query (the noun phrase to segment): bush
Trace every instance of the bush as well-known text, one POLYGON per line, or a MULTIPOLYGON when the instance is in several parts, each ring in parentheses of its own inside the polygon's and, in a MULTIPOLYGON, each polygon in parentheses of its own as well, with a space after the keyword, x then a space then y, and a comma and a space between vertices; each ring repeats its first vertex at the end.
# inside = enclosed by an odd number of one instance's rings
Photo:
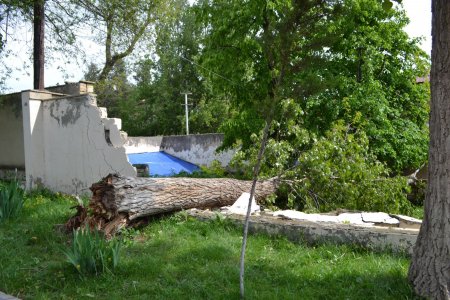
POLYGON ((181 172, 172 176, 173 177, 181 177, 202 178, 222 178, 227 177, 228 174, 226 170, 221 164, 218 160, 213 160, 209 167, 205 166, 201 166, 198 170, 196 170, 191 173, 184 171, 181 172))
POLYGON ((0 223, 8 219, 16 218, 22 210, 24 201, 24 192, 22 188, 21 189, 20 184, 17 180, 13 180, 8 183, 3 184, 0 188, 0 223))
POLYGON ((66 260, 82 275, 94 274, 97 275, 103 272, 111 272, 118 266, 121 245, 120 241, 116 239, 110 241, 106 241, 103 235, 96 230, 91 230, 88 228, 80 228, 73 231, 73 241, 71 247, 63 252, 66 256, 66 260))

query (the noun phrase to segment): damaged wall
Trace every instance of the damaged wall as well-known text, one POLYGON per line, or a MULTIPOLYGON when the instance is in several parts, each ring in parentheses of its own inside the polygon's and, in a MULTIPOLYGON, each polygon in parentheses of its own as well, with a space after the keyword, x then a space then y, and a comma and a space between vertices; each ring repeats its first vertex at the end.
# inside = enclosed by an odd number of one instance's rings
POLYGON ((22 101, 24 124, 24 136, 27 189, 42 185, 54 191, 75 194, 87 193, 90 186, 110 173, 119 173, 124 176, 135 176, 136 172, 128 162, 120 132, 120 119, 107 119, 106 110, 96 107, 96 99, 94 94, 85 94, 70 96, 42 91, 24 91, 22 95, 22 101))
POLYGON ((125 146, 127 153, 137 153, 162 151, 181 159, 197 165, 201 165, 210 166, 213 160, 218 160, 223 166, 227 166, 235 153, 235 150, 228 150, 216 153, 216 149, 222 144, 223 138, 223 134, 199 134, 195 135, 171 136, 141 137, 128 137, 125 146))
POLYGON ((23 170, 25 169, 24 140, 23 139, 23 121, 22 114, 21 97, 20 93, 16 93, 3 96, 0 99, 0 170, 4 172, 6 171, 23 170))

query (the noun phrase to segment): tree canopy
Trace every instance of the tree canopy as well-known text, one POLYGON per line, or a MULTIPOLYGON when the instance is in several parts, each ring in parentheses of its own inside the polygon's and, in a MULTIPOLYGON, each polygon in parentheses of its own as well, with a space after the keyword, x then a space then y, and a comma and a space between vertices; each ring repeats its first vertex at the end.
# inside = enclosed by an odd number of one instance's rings
MULTIPOLYGON (((370 152, 396 172, 420 167, 426 160, 428 102, 429 96, 427 84, 422 85, 416 84, 416 77, 426 75, 429 69, 428 57, 418 46, 418 41, 410 39, 403 30, 408 21, 402 9, 385 10, 379 0, 348 1, 320 1, 316 3, 305 1, 266 3, 271 10, 265 11, 263 2, 240 3, 213 1, 200 3, 199 13, 207 30, 204 42, 205 47, 200 60, 205 68, 223 76, 217 76, 204 71, 204 76, 211 80, 216 90, 226 90, 231 96, 232 103, 238 113, 231 119, 222 124, 221 128, 226 134, 225 147, 229 147, 240 141, 244 149, 254 144, 249 137, 262 129, 267 108, 273 106, 269 100, 272 87, 276 88, 275 99, 291 99, 303 110, 304 116, 291 121, 306 128, 315 136, 322 136, 339 120, 343 120, 355 130, 364 130, 369 138, 370 152), (303 6, 301 15, 291 16, 299 2, 312 7, 303 6), (269 31, 265 36, 264 26, 268 24, 269 31), (274 18, 266 18, 265 14, 274 18)), ((278 106, 275 110, 275 122, 286 124, 278 106)))

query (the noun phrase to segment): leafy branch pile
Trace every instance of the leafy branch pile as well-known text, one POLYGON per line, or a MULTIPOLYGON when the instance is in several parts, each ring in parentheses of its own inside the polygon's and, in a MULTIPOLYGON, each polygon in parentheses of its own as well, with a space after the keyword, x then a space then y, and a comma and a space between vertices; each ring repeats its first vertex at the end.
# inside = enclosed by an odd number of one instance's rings
POLYGON ((400 176, 390 177, 386 166, 378 161, 369 151, 368 144, 368 139, 364 133, 348 133, 349 129, 341 124, 337 124, 326 136, 319 138, 310 150, 300 156, 297 167, 293 170, 287 172, 286 176, 300 179, 292 184, 293 189, 288 198, 288 205, 293 206, 303 206, 303 210, 316 211, 329 211, 341 208, 369 211, 383 211, 393 213, 403 213, 407 214, 411 212, 411 204, 406 198, 407 185, 406 178, 400 176))

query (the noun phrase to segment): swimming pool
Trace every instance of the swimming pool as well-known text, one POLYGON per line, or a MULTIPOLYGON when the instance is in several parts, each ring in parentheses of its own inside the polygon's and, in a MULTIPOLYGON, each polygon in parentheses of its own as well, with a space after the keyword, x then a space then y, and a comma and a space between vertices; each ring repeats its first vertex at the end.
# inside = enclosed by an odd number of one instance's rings
POLYGON ((150 176, 172 176, 178 174, 183 171, 190 174, 194 171, 200 168, 196 165, 188 162, 177 158, 164 152, 148 152, 144 153, 138 153, 128 154, 129 161, 132 165, 139 164, 144 164, 148 166, 149 170, 150 176))

